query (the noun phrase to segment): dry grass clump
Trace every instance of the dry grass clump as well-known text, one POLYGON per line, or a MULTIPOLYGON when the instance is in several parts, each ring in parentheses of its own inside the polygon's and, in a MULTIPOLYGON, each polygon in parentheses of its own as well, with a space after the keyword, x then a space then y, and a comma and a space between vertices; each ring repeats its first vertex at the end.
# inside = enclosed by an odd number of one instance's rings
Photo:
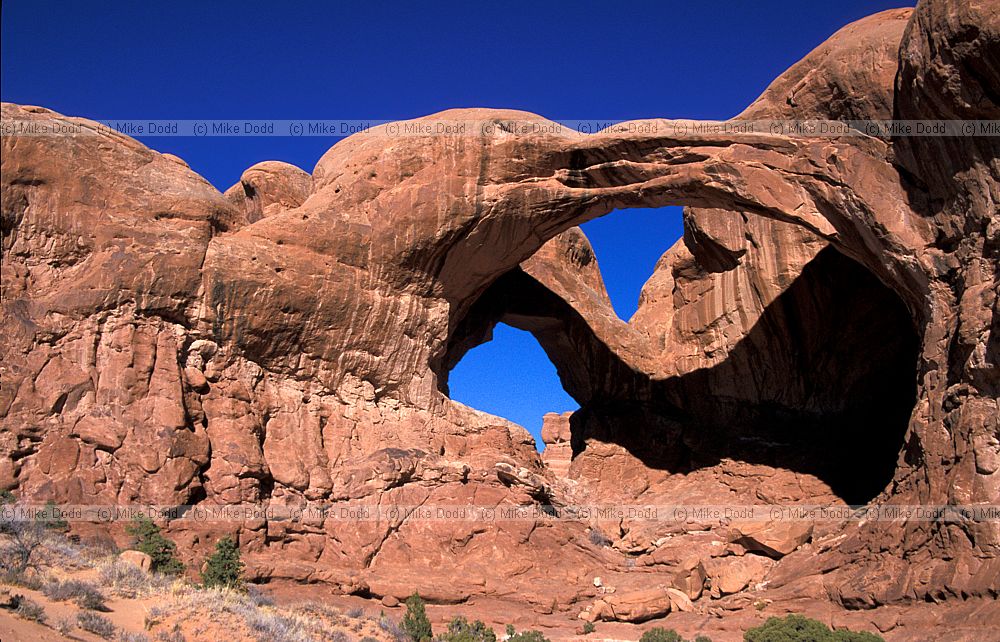
POLYGON ((79 580, 66 580, 52 579, 42 585, 40 590, 45 596, 54 601, 72 601, 81 608, 89 610, 106 610, 105 597, 93 583, 79 580))
POLYGON ((115 557, 103 559, 98 565, 100 583, 118 596, 131 599, 163 593, 178 580, 174 578, 144 571, 133 564, 115 557))
MULTIPOLYGON (((384 615, 378 616, 359 608, 343 611, 315 601, 279 608, 265 592, 252 585, 240 590, 196 586, 183 579, 144 571, 133 564, 122 560, 107 547, 95 548, 56 532, 24 528, 16 542, 13 527, 0 535, 0 548, 6 546, 0 565, 5 581, 38 590, 51 601, 75 603, 82 611, 49 626, 67 636, 80 629, 117 642, 185 642, 185 632, 196 637, 218 636, 222 630, 236 638, 248 638, 263 642, 349 642, 348 629, 370 642, 375 638, 387 638, 400 642, 408 639, 398 624, 384 615), (113 622, 95 611, 106 610, 106 600, 111 596, 130 599, 155 597, 157 604, 148 610, 145 620, 145 632, 131 632, 118 629, 113 622), (192 630, 186 630, 189 622, 205 622, 192 630), (87 573, 85 580, 73 575, 80 571, 87 573)), ((20 601, 12 610, 22 617, 45 624, 45 609, 29 599, 16 595, 20 601)))
POLYGON ((348 642, 347 635, 335 627, 348 623, 339 611, 313 601, 285 608, 276 608, 270 600, 256 595, 228 589, 197 589, 179 588, 173 592, 173 600, 170 606, 174 615, 189 616, 196 612, 209 611, 217 615, 228 614, 245 629, 248 636, 260 642, 310 642, 314 640, 328 642, 348 642))
POLYGON ((46 617, 44 609, 34 601, 26 597, 19 595, 15 595, 12 600, 16 602, 16 606, 14 612, 21 617, 30 620, 40 623, 46 622, 46 617))
POLYGON ((77 624, 81 629, 95 634, 105 639, 112 639, 118 631, 112 622, 105 617, 91 611, 81 611, 77 616, 77 624))

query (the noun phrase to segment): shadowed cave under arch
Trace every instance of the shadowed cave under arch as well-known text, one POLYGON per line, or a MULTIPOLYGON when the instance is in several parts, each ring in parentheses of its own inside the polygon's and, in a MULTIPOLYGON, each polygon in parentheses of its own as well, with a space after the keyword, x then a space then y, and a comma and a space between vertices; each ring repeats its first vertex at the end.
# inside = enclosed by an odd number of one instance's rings
POLYGON ((442 391, 448 393, 448 374, 470 349, 490 339, 493 327, 500 322, 532 333, 555 366, 564 389, 582 406, 571 418, 574 457, 584 450, 589 439, 620 444, 649 467, 674 472, 685 472, 713 465, 726 458, 816 475, 848 504, 864 504, 878 495, 892 479, 916 396, 916 365, 919 343, 912 319, 901 299, 863 266, 829 245, 807 264, 797 279, 773 302, 721 363, 673 377, 654 378, 629 366, 598 338, 582 316, 569 304, 520 267, 501 275, 475 302, 453 332, 439 377, 442 391))

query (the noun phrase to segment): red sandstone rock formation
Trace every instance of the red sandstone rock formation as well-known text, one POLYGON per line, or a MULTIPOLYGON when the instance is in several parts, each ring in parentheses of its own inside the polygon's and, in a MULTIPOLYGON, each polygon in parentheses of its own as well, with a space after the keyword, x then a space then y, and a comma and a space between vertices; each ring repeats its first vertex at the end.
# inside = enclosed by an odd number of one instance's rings
POLYGON ((568 474, 572 458, 570 418, 571 413, 547 413, 543 418, 543 424, 541 436, 545 446, 542 455, 542 459, 548 469, 558 478, 565 478, 568 474))
MULTIPOLYGON (((996 138, 872 138, 700 133, 660 119, 636 123, 636 131, 517 133, 549 121, 520 111, 454 110, 427 118, 468 121, 475 135, 391 137, 386 129, 349 138, 330 148, 310 176, 281 162, 255 165, 223 196, 183 164, 106 130, 78 136, 6 136, 2 139, 3 333, 0 343, 0 485, 39 501, 179 504, 352 502, 356 505, 565 505, 575 502, 806 502, 997 503, 1000 493, 997 260, 1000 153, 996 138), (447 372, 501 320, 535 333, 582 409, 544 441, 560 449, 539 457, 525 429, 447 399, 447 372), (614 316, 589 244, 573 226, 618 208, 686 204, 684 240, 663 256, 629 322, 614 316)), ((995 599, 1000 591, 1000 534, 996 523, 821 523, 804 535, 762 525, 729 540, 726 524, 637 520, 470 522, 408 519, 405 515, 385 520, 301 522, 253 520, 212 526, 236 534, 255 576, 322 582, 342 592, 402 598, 414 591, 440 603, 485 596, 522 600, 535 608, 637 620, 690 607, 701 614, 744 609, 756 598, 798 606, 830 600, 853 610, 917 600, 995 599)), ((777 80, 743 116, 826 118, 1000 118, 1000 13, 993 4, 932 2, 867 18, 844 29, 777 80)), ((39 108, 4 104, 3 119, 94 126, 39 108)), ((202 546, 204 528, 177 521, 169 531, 187 549, 202 546)))

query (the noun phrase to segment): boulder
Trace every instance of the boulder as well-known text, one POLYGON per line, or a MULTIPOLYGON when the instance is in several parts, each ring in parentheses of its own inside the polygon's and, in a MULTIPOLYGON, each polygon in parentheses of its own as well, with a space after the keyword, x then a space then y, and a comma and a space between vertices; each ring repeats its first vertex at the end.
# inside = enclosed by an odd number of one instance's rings
POLYGON ((683 561, 674 576, 672 586, 676 589, 682 591, 687 598, 691 600, 696 600, 701 596, 707 576, 704 566, 699 557, 690 557, 683 561))
POLYGON ((136 550, 127 550, 121 552, 118 557, 121 561, 129 563, 137 567, 146 572, 150 572, 152 565, 152 559, 150 555, 136 550))
POLYGON ((683 592, 675 588, 667 587, 665 590, 669 597, 672 611, 689 612, 694 610, 694 606, 691 599, 683 592))
POLYGON ((740 545, 748 552, 759 552, 774 558, 778 559, 792 552, 810 540, 813 532, 813 527, 812 523, 801 521, 779 521, 742 524, 731 530, 729 538, 731 542, 740 545))
POLYGON ((773 564, 766 559, 755 555, 748 555, 741 557, 723 558, 711 577, 713 591, 717 590, 721 595, 725 595, 737 593, 763 580, 766 574, 773 564))
POLYGON ((664 616, 670 612, 673 603, 670 592, 666 588, 660 587, 651 588, 614 594, 598 601, 606 604, 609 608, 602 605, 595 611, 600 614, 597 619, 602 619, 626 622, 640 622, 664 616))

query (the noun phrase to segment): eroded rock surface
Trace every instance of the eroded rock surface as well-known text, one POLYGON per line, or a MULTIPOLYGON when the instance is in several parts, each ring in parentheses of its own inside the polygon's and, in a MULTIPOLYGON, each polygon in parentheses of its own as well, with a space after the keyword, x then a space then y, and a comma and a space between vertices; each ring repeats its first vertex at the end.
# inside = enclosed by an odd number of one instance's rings
MULTIPOLYGON (((176 160, 104 130, 77 136, 3 136, 3 303, 0 485, 35 500, 79 503, 260 504, 293 507, 332 501, 364 506, 565 506, 575 503, 845 503, 880 499, 907 503, 998 503, 998 176, 997 138, 804 137, 770 133, 702 133, 661 120, 641 121, 631 132, 574 133, 524 111, 452 110, 424 120, 464 120, 475 135, 390 137, 380 130, 346 139, 330 149, 311 174, 274 161, 251 167, 224 196, 176 160), (448 400, 447 374, 500 321, 534 332, 582 410, 549 420, 542 457, 524 428, 448 400), (591 249, 576 225, 621 207, 685 205, 685 238, 661 258, 632 320, 616 318, 591 249)), ((321 582, 337 591, 398 601, 415 591, 440 604, 480 598, 520 600, 540 613, 635 621, 739 612, 759 599, 786 609, 867 609, 916 601, 995 600, 1000 590, 1000 534, 996 523, 824 522, 791 532, 750 525, 733 539, 719 520, 595 519, 425 520, 402 514, 383 520, 175 522, 167 530, 193 558, 204 553, 206 528, 236 535, 254 578, 321 582)), ((744 114, 748 117, 853 118, 997 118, 998 15, 991 3, 926 2, 851 24, 784 75, 744 114)), ((4 104, 3 119, 92 125, 42 109, 4 104)), ((905 630, 901 618, 877 625, 905 630)))

